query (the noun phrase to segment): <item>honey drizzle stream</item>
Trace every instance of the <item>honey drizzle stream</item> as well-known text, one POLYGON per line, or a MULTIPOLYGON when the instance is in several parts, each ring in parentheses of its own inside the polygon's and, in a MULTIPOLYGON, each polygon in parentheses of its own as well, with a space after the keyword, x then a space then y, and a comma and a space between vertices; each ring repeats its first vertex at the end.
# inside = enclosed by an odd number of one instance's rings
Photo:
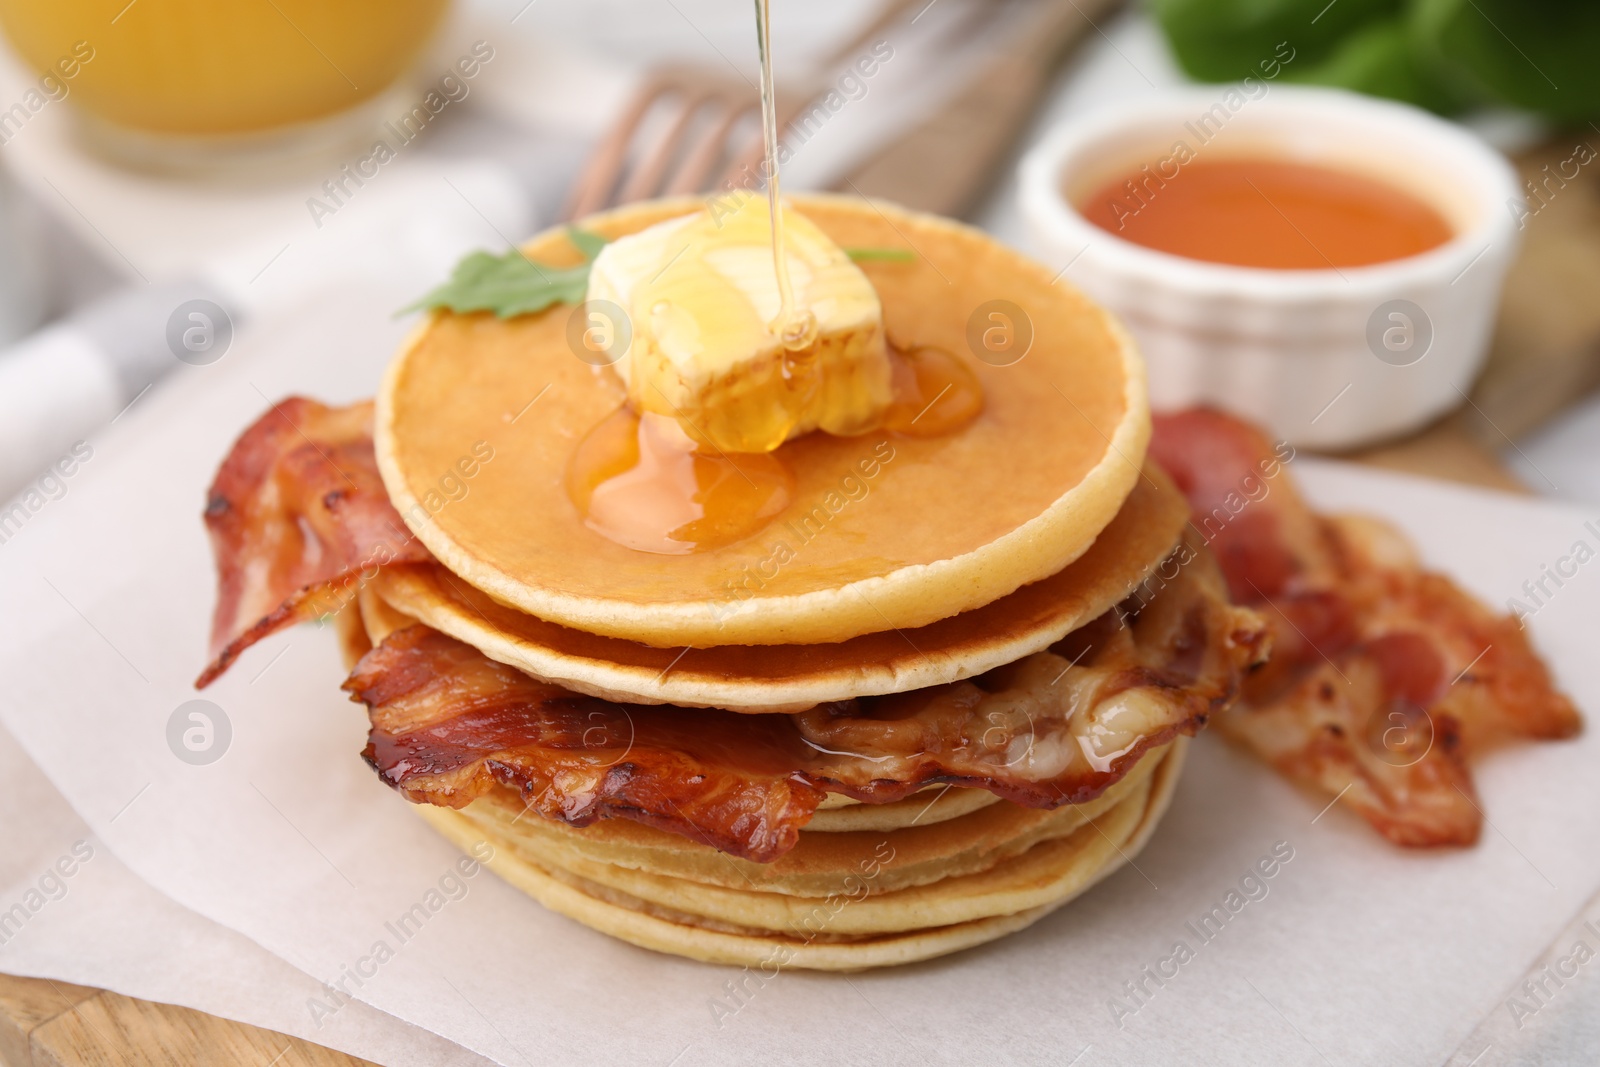
POLYGON ((780 185, 778 151, 778 126, 770 44, 770 19, 769 0, 755 0, 757 30, 765 169, 774 267, 780 300, 780 311, 770 328, 787 351, 796 351, 809 347, 816 339, 816 319, 809 309, 796 311, 792 284, 783 250, 783 226, 780 208, 780 185))

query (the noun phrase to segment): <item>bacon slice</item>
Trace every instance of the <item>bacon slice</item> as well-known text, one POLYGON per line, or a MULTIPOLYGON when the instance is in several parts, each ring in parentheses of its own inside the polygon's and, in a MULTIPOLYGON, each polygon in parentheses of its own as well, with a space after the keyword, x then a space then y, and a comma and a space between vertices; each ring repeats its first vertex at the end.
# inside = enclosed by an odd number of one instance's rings
POLYGON ((1259 607, 1273 628, 1274 655, 1266 668, 1247 681, 1241 701, 1217 717, 1218 728, 1294 780, 1343 798, 1391 841, 1409 846, 1466 845, 1477 841, 1483 817, 1466 761, 1467 753, 1510 736, 1553 739, 1575 735, 1582 725, 1572 703, 1554 688, 1548 672, 1515 620, 1497 615, 1442 575, 1424 570, 1403 535, 1374 519, 1320 517, 1308 507, 1282 470, 1294 450, 1272 444, 1253 427, 1213 410, 1197 409, 1157 417, 1150 455, 1166 468, 1190 500, 1194 524, 1218 556, 1236 601, 1259 607))
POLYGON ((1195 540, 1187 540, 1125 602, 1045 651, 964 682, 814 709, 796 716, 801 733, 820 752, 849 754, 816 761, 808 773, 829 788, 868 801, 897 800, 933 780, 984 789, 1023 806, 1050 807, 1092 799, 1122 777, 1146 752, 1183 734, 1190 736, 1235 698, 1247 671, 1267 657, 1266 627, 1257 615, 1230 605, 1216 564, 1195 540))
POLYGON ((1046 808, 1093 798, 1121 777, 1151 748, 1196 730, 1234 697, 1246 669, 1265 655, 1265 628, 1254 614, 1227 603, 1219 573, 1201 548, 1176 556, 1149 595, 1114 610, 1054 648, 979 678, 894 696, 820 706, 800 715, 748 715, 698 709, 614 704, 541 683, 423 625, 392 633, 359 663, 344 687, 369 707, 372 729, 365 756, 384 779, 413 801, 461 807, 496 786, 514 787, 536 814, 580 826, 611 816, 634 819, 755 861, 771 861, 789 850, 827 790, 878 803, 896 800, 937 781, 984 788, 1022 804, 1046 808))
POLYGON ((211 684, 248 646, 293 623, 332 614, 344 607, 381 564, 432 559, 394 511, 378 473, 372 443, 372 402, 336 409, 298 396, 276 404, 240 437, 219 470, 210 489, 205 514, 220 582, 211 636, 211 661, 195 683, 199 689, 211 684))
POLYGON ((370 707, 372 730, 364 756, 385 780, 412 801, 460 808, 498 784, 515 787, 538 815, 580 826, 608 817, 628 817, 755 860, 770 860, 795 846, 800 825, 809 819, 824 794, 797 772, 808 753, 788 716, 626 706, 580 695, 534 679, 428 627, 417 625, 395 632, 359 662, 344 687, 370 707))

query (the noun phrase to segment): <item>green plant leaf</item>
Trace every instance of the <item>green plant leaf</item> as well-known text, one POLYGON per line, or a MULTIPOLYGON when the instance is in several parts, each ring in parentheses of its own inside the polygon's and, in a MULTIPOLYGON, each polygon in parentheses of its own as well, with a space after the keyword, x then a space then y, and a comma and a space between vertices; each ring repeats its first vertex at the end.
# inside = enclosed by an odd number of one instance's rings
POLYGON ((608 242, 607 238, 576 226, 570 226, 567 230, 567 235, 572 244, 582 253, 586 260, 592 261, 608 242))
POLYGON ((1600 8, 1594 0, 1323 0, 1150 0, 1149 5, 1183 71, 1199 80, 1225 82, 1252 76, 1270 81, 1282 71, 1287 80, 1337 86, 1409 102, 1446 113, 1491 100, 1534 111, 1557 121, 1584 122, 1600 118, 1600 8))
POLYGON ((586 295, 590 270, 595 256, 607 241, 601 236, 573 227, 567 231, 570 240, 584 256, 584 261, 576 266, 560 267, 533 260, 516 248, 499 255, 476 250, 458 262, 449 279, 402 312, 443 308, 459 313, 490 311, 502 318, 534 313, 558 303, 580 304, 586 295))
POLYGON ((1284 77, 1290 81, 1343 88, 1373 96, 1407 102, 1445 115, 1458 111, 1473 101, 1473 95, 1457 82, 1428 49, 1421 47, 1405 16, 1394 16, 1373 21, 1349 34, 1329 57, 1318 64, 1287 70, 1284 77))
POLYGON ((1150 5, 1181 67, 1192 77, 1202 81, 1225 82, 1251 77, 1275 78, 1279 70, 1315 64, 1330 56, 1346 35, 1376 18, 1399 12, 1404 0, 1294 0, 1151 0, 1150 5))
POLYGON ((1470 80, 1481 91, 1510 105, 1534 110, 1559 121, 1586 121, 1600 116, 1600 4, 1584 0, 1415 0, 1411 21, 1422 43, 1453 71, 1470 80))

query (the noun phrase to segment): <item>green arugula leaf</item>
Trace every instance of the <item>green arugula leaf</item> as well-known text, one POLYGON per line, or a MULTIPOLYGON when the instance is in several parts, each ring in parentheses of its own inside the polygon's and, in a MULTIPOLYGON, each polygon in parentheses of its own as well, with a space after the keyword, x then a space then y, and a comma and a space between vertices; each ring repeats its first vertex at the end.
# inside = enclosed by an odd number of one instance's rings
POLYGON ((514 248, 500 255, 482 251, 473 252, 458 262, 449 279, 401 312, 445 308, 458 313, 491 311, 503 319, 541 311, 557 303, 581 304, 585 296, 592 262, 607 240, 596 234, 573 227, 567 230, 569 239, 584 256, 584 263, 563 268, 535 261, 514 248))
POLYGON ((915 260, 915 254, 908 249, 890 248, 848 248, 844 250, 849 258, 854 262, 911 262, 915 260))
POLYGON ((571 225, 567 230, 567 235, 572 244, 583 254, 586 259, 592 261, 599 253, 602 248, 608 243, 608 239, 600 235, 571 225))

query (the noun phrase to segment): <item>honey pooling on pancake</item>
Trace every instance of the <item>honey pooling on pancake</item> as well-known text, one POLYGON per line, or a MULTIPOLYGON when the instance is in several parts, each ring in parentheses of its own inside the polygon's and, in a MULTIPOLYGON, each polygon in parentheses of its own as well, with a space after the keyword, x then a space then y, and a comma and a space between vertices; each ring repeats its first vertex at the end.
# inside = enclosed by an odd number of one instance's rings
POLYGON ((781 461, 771 454, 721 453, 701 449, 669 418, 650 413, 640 416, 624 405, 588 433, 575 450, 567 472, 567 492, 590 528, 613 541, 637 550, 662 554, 681 554, 720 547, 746 538, 762 528, 788 505, 793 495, 794 480, 781 461))
POLYGON ((981 385, 972 370, 950 352, 932 346, 919 346, 903 352, 891 349, 894 399, 885 416, 883 427, 908 436, 929 437, 955 432, 972 422, 982 410, 984 399, 981 385))
MULTIPOLYGON (((575 449, 566 474, 567 492, 589 529, 634 550, 663 554, 682 554, 726 546, 756 534, 785 509, 793 498, 794 478, 777 454, 725 452, 696 441, 672 418, 647 411, 642 416, 625 404, 592 429, 575 449)), ((983 408, 983 394, 976 376, 958 357, 942 349, 924 346, 901 352, 891 349, 893 400, 884 413, 881 428, 910 436, 929 437, 956 432, 971 422, 983 408)))

